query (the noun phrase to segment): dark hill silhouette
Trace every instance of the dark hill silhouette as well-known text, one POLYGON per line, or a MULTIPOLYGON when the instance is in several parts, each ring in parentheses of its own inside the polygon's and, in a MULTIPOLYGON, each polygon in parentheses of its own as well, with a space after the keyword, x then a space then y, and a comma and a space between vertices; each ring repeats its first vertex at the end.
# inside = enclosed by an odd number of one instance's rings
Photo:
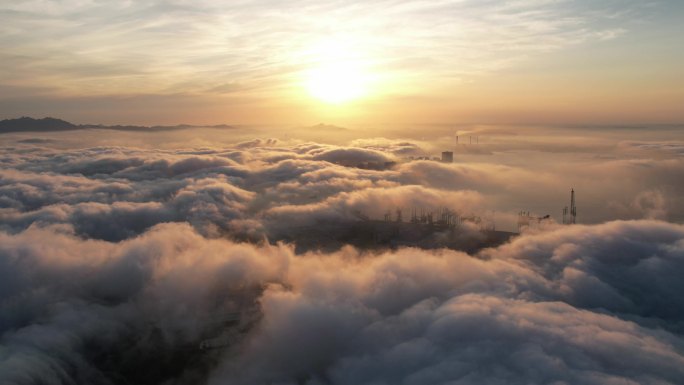
POLYGON ((23 117, 16 119, 8 119, 0 121, 0 133, 21 132, 46 132, 85 129, 108 129, 124 131, 133 131, 148 132, 165 131, 204 127, 222 129, 231 129, 235 127, 223 124, 210 126, 204 126, 188 125, 184 124, 172 126, 153 126, 119 125, 111 126, 90 124, 78 125, 59 119, 49 117, 41 119, 36 119, 28 117, 23 117))
POLYGON ((22 117, 17 119, 9 119, 0 121, 0 133, 30 131, 59 131, 75 129, 79 127, 64 120, 48 117, 41 119, 35 119, 27 117, 22 117))
POLYGON ((348 129, 343 127, 332 125, 321 123, 318 124, 313 126, 307 127, 307 128, 315 130, 336 131, 348 131, 348 129))

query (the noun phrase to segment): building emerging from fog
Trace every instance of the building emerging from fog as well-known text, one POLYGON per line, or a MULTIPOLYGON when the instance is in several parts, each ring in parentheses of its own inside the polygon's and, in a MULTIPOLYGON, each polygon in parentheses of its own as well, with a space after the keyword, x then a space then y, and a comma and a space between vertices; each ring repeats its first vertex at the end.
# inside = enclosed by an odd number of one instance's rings
POLYGON ((453 163, 453 151, 443 151, 441 154, 441 158, 436 156, 432 157, 427 155, 423 156, 415 156, 417 157, 411 156, 404 159, 407 161, 436 161, 444 163, 453 163))
POLYGON ((446 163, 453 163, 453 152, 449 151, 445 151, 441 153, 441 162, 446 163))
POLYGON ((535 227, 541 226, 551 221, 550 215, 540 216, 536 216, 530 215, 530 211, 520 211, 518 214, 518 219, 517 223, 518 231, 521 232, 524 228, 535 227))
POLYGON ((576 214, 577 216, 575 201, 575 196, 574 189, 571 189, 571 197, 569 210, 567 206, 563 208, 563 224, 575 224, 576 222, 576 214))
POLYGON ((293 226, 278 241, 295 244, 295 252, 302 253, 312 250, 322 250, 331 251, 338 250, 348 244, 363 250, 394 249, 401 247, 416 247, 426 249, 446 248, 468 252, 476 252, 484 248, 499 246, 518 234, 510 232, 496 230, 493 217, 482 217, 475 215, 461 215, 455 211, 445 208, 434 210, 423 208, 413 208, 409 211, 394 207, 387 210, 382 219, 374 219, 357 210, 350 211, 346 219, 322 219, 311 225, 293 226))

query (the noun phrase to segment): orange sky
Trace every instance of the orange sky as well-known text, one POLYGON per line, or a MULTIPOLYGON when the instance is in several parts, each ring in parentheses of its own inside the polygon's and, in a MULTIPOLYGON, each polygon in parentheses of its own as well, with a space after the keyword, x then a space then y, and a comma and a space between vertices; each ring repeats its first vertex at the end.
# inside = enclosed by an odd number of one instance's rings
POLYGON ((0 6, 0 59, 5 67, 0 76, 0 118, 56 116, 79 123, 131 124, 220 123, 247 124, 312 124, 320 122, 342 124, 483 123, 511 124, 528 123, 680 123, 684 121, 684 46, 680 22, 684 7, 679 1, 662 1, 645 4, 638 1, 561 1, 482 2, 473 0, 348 2, 343 5, 301 0, 273 6, 250 1, 231 6, 217 1, 99 4, 73 0, 58 2, 31 1, 0 6))

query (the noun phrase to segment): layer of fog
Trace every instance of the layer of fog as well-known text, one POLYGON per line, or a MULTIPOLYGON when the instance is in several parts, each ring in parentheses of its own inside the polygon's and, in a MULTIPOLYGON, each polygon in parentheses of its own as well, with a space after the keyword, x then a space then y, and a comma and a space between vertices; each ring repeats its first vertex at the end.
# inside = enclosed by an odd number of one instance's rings
POLYGON ((251 127, 228 133, 213 129, 155 135, 94 130, 74 133, 1 136, 0 162, 0 382, 10 384, 119 383, 354 384, 406 383, 504 384, 569 383, 596 384, 676 384, 684 382, 684 320, 681 277, 684 268, 684 201, 682 143, 672 128, 645 131, 477 127, 436 128, 430 137, 395 130, 357 135, 360 131, 321 127, 288 132, 251 127), (359 211, 379 220, 390 207, 449 207, 463 214, 494 215, 498 228, 514 229, 518 209, 558 216, 572 186, 578 193, 579 226, 550 224, 526 231, 510 243, 472 255, 456 251, 407 248, 383 251, 346 248, 297 254, 292 246, 272 243, 295 229, 333 220, 354 225, 359 211), (455 164, 406 158, 438 155, 443 149, 455 149, 455 164), (200 342, 218 337, 228 340, 220 349, 199 350, 200 342), (225 322, 226 314, 239 314, 239 324, 225 322))
MULTIPOLYGON (((188 220, 207 235, 207 224, 225 229, 231 226, 246 227, 244 220, 259 219, 259 224, 283 211, 294 211, 304 224, 308 221, 304 214, 342 215, 345 210, 358 210, 379 220, 388 209, 435 208, 446 206, 467 213, 493 217, 499 229, 516 230, 516 213, 521 210, 540 216, 548 214, 560 223, 562 208, 569 204, 569 189, 577 191, 578 219, 581 223, 599 223, 607 220, 651 218, 680 222, 684 219, 684 162, 677 128, 621 129, 478 127, 435 127, 413 131, 413 139, 407 131, 346 129, 330 126, 281 130, 265 127, 245 127, 227 131, 207 129, 165 133, 122 133, 102 130, 44 135, 4 135, 0 171, 4 173, 0 184, 5 229, 21 229, 39 219, 55 223, 75 215, 90 216, 95 212, 132 215, 145 211, 146 221, 135 221, 144 228, 159 222, 188 220), (408 161, 408 157, 439 157, 442 150, 454 150, 455 164, 446 164, 431 161, 408 161), (388 161, 397 162, 390 168, 382 165, 388 161), (370 165, 377 170, 355 168, 370 165)), ((251 234, 276 235, 262 229, 250 229, 251 234)))
POLYGON ((238 245, 226 240, 204 238, 186 224, 160 224, 136 238, 116 243, 78 238, 67 226, 33 227, 17 235, 0 234, 1 318, 0 378, 7 384, 62 383, 123 383, 134 382, 262 384, 266 383, 347 384, 396 383, 415 384, 436 383, 490 384, 568 383, 601 384, 611 383, 676 384, 684 381, 684 321, 681 275, 684 271, 684 226, 654 221, 637 221, 588 226, 561 227, 539 234, 522 236, 510 244, 473 257, 459 252, 406 249, 374 255, 348 248, 332 254, 295 255, 290 247, 238 245), (198 349, 200 341, 226 332, 218 321, 227 312, 259 312, 254 325, 227 347, 209 352, 198 349))

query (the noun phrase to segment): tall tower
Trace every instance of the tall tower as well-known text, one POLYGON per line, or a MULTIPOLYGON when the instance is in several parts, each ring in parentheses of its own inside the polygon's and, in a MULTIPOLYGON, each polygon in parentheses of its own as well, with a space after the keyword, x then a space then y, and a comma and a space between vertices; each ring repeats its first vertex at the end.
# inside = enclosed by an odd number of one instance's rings
POLYGON ((575 196, 574 189, 571 189, 571 193, 570 212, 570 223, 575 225, 576 221, 576 213, 575 196))

